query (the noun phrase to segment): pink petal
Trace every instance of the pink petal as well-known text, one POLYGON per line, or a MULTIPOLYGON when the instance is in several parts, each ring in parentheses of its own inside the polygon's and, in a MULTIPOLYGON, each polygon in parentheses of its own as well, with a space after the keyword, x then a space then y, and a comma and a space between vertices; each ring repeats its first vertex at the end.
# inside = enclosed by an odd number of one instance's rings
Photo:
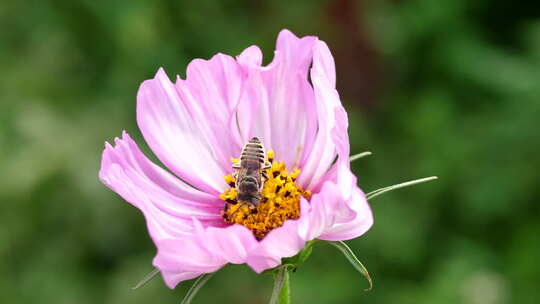
POLYGON ((313 58, 313 48, 318 41, 317 37, 311 36, 307 36, 299 38, 286 28, 279 33, 276 44, 276 50, 282 54, 282 59, 285 65, 288 65, 290 69, 289 72, 297 72, 301 74, 306 75, 313 58))
MULTIPOLYGON (((199 108, 215 100, 209 100, 198 97, 204 94, 200 88, 194 88, 190 95, 183 89, 181 95, 161 68, 154 79, 143 82, 137 96, 137 121, 145 139, 152 150, 161 161, 179 177, 195 187, 204 191, 217 194, 223 191, 227 186, 222 177, 230 172, 225 166, 224 154, 228 154, 235 149, 231 139, 225 133, 226 125, 221 123, 227 118, 220 120, 213 119, 219 115, 227 116, 227 105, 221 104, 218 99, 215 106, 216 112, 209 112, 199 108), (215 129, 221 129, 220 133, 211 133, 215 129), (217 140, 219 136, 225 137, 217 140), (226 112, 218 112, 222 110, 226 112)), ((197 75, 196 71, 188 74, 197 75)), ((196 69, 197 63, 192 69, 196 69)))
POLYGON ((179 282, 204 273, 210 273, 216 271, 222 267, 227 263, 233 263, 240 264, 245 263, 249 252, 258 244, 252 233, 246 227, 238 225, 230 226, 225 228, 205 227, 198 220, 194 218, 192 224, 195 229, 193 234, 173 239, 165 239, 157 242, 158 253, 154 259, 154 264, 162 273, 165 280, 170 288, 174 288, 179 282))
POLYGON ((189 235, 182 238, 168 239, 163 239, 156 243, 158 250, 157 254, 153 261, 153 265, 159 269, 168 287, 173 288, 181 281, 190 279, 205 273, 211 273, 217 271, 227 263, 217 255, 207 250, 204 243, 195 235, 189 235))
POLYGON ((262 63, 262 53, 259 47, 254 45, 247 48, 238 56, 237 57, 237 61, 240 65, 260 67, 262 63))
MULTIPOLYGON (((180 282, 187 280, 193 279, 200 276, 204 274, 203 272, 199 272, 179 271, 178 272, 172 271, 162 270, 160 272, 166 284, 170 289, 174 289, 180 282)), ((154 266, 159 269, 158 267, 154 262, 154 266)))
POLYGON ((321 239, 334 241, 341 240, 346 240, 358 237, 366 232, 373 224, 373 216, 370 207, 364 194, 356 185, 356 177, 353 175, 348 166, 341 163, 336 168, 336 183, 339 188, 339 190, 345 199, 345 205, 339 208, 339 210, 352 210, 355 216, 351 219, 339 220, 331 227, 325 230, 323 234, 319 238, 321 239))
POLYGON ((335 65, 333 57, 327 45, 324 41, 318 41, 314 48, 313 53, 313 73, 321 76, 327 79, 329 86, 335 88, 336 84, 336 80, 335 65))
POLYGON ((370 229, 373 224, 373 218, 371 210, 363 192, 357 188, 353 190, 353 194, 351 198, 347 203, 349 208, 355 211, 356 215, 353 219, 347 222, 337 224, 327 230, 319 236, 319 239, 331 241, 346 240, 352 239, 361 236, 370 229))
POLYGON ((340 161, 348 160, 349 150, 347 127, 348 125, 346 113, 341 104, 338 93, 335 88, 335 73, 333 59, 328 48, 324 42, 318 41, 313 50, 314 54, 313 66, 311 70, 311 78, 315 94, 315 99, 318 122, 318 131, 315 137, 314 142, 309 154, 304 158, 302 172, 298 179, 298 183, 305 188, 309 189, 313 189, 320 185, 325 179, 324 177, 328 172, 338 156, 340 161))
POLYGON ((238 105, 237 114, 237 121, 240 131, 240 137, 245 141, 253 136, 261 137, 267 149, 273 149, 277 160, 285 161, 289 168, 299 167, 304 156, 311 147, 316 129, 316 121, 313 90, 308 81, 307 76, 309 65, 312 59, 312 49, 317 39, 313 37, 298 38, 285 29, 279 35, 274 59, 268 67, 260 67, 260 51, 252 47, 245 50, 238 59, 247 75, 244 92, 238 105))
POLYGON ((213 227, 208 227, 205 232, 205 242, 207 247, 214 252, 218 253, 223 259, 230 263, 239 264, 245 263, 249 253, 253 247, 255 247, 258 243, 251 231, 245 227, 240 225, 234 225, 225 228, 213 227))
POLYGON ((312 79, 315 89, 315 96, 318 121, 318 130, 312 147, 303 165, 301 174, 298 178, 298 184, 307 189, 312 189, 320 182, 322 177, 327 173, 335 159, 337 154, 336 146, 331 135, 332 131, 336 124, 334 113, 336 109, 335 100, 339 100, 335 91, 327 87, 325 81, 318 76, 312 79))
POLYGON ((300 218, 296 220, 288 220, 282 226, 271 231, 258 244, 250 253, 247 259, 247 263, 255 272, 260 273, 267 269, 273 268, 281 264, 281 258, 294 256, 296 254, 304 247, 307 240, 303 239, 299 233, 300 226, 303 225, 302 222, 308 219, 307 213, 310 208, 308 203, 304 200, 302 200, 302 207, 301 205, 302 214, 300 218))
POLYGON ((243 94, 237 106, 235 120, 230 123, 238 126, 238 137, 242 142, 246 142, 250 139, 255 136, 261 139, 266 149, 272 149, 272 118, 269 105, 270 101, 268 96, 269 94, 262 78, 262 74, 254 72, 249 74, 245 81, 243 94))
POLYGON ((308 218, 300 228, 300 234, 304 240, 310 240, 317 238, 338 223, 350 222, 357 214, 346 204, 346 200, 343 196, 338 186, 331 182, 326 182, 321 191, 313 196, 310 202, 311 208, 308 218))
POLYGON ((128 134, 124 132, 122 139, 115 139, 116 147, 111 146, 107 142, 102 158, 102 162, 99 176, 102 182, 129 202, 142 211, 145 217, 150 234, 154 241, 166 238, 182 236, 191 233, 193 229, 191 222, 191 217, 196 216, 207 225, 219 225, 223 223, 219 213, 223 203, 218 198, 195 189, 185 184, 166 171, 149 161, 142 153, 128 134))
POLYGON ((201 130, 202 135, 205 136, 206 142, 214 155, 225 171, 230 173, 231 167, 230 158, 238 156, 244 143, 232 136, 229 124, 231 120, 235 115, 235 109, 243 89, 243 81, 244 75, 242 69, 232 57, 222 54, 217 54, 209 60, 195 59, 188 65, 186 80, 177 79, 176 87, 183 102, 191 115, 193 120, 201 130))

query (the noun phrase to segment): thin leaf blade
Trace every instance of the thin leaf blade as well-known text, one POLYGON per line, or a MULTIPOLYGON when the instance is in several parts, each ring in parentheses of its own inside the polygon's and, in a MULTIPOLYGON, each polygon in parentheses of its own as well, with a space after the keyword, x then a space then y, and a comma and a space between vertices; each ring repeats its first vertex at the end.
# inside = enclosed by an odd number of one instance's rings
POLYGON ((155 268, 136 284, 136 285, 132 287, 132 290, 135 290, 145 285, 157 276, 158 273, 159 275, 159 269, 155 268))
POLYGON ((191 287, 190 288, 185 296, 182 301, 181 304, 190 304, 193 299, 198 292, 207 282, 213 275, 213 273, 207 273, 209 274, 204 274, 198 277, 191 287))
POLYGON ((350 156, 349 161, 352 162, 361 158, 372 155, 372 152, 368 151, 364 151, 366 152, 363 152, 350 156))
POLYGON ((402 188, 408 187, 414 185, 427 182, 434 180, 439 178, 436 176, 430 176, 432 177, 428 177, 414 180, 394 185, 389 186, 375 190, 366 194, 366 197, 368 200, 388 192, 402 188))
POLYGON ((338 242, 327 242, 332 245, 342 252, 347 259, 357 271, 359 271, 367 280, 369 284, 369 287, 364 291, 370 291, 373 287, 373 283, 370 275, 367 269, 359 260, 353 252, 348 245, 341 241, 336 241, 338 242))

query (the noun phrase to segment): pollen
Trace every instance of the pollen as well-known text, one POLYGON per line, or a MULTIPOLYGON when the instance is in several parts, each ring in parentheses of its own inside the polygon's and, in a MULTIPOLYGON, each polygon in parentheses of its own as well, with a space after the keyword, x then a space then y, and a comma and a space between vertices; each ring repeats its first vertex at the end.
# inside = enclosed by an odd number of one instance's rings
POLYGON ((310 191, 305 191, 295 183, 296 179, 300 173, 300 169, 294 169, 291 173, 287 169, 285 163, 274 161, 274 152, 270 150, 267 153, 268 160, 272 162, 272 166, 265 172, 268 178, 264 181, 263 188, 261 192, 262 198, 258 205, 254 205, 236 200, 237 192, 233 175, 228 175, 224 177, 226 182, 231 188, 222 193, 220 197, 225 203, 222 215, 226 223, 243 225, 252 231, 256 238, 260 240, 264 238, 268 232, 283 225, 286 220, 299 218, 300 214, 300 199, 303 197, 309 200, 311 195, 310 191))

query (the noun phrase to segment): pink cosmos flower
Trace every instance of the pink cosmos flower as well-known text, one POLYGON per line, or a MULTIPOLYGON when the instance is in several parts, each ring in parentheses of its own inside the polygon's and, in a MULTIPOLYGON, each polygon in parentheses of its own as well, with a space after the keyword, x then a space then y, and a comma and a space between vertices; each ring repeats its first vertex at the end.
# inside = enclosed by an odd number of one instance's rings
POLYGON ((186 80, 178 78, 174 84, 161 68, 154 78, 143 82, 137 94, 137 122, 146 142, 159 159, 172 173, 151 162, 126 132, 111 145, 106 143, 99 174, 101 181, 143 212, 150 235, 158 250, 153 263, 161 272, 167 285, 173 289, 179 282, 218 270, 228 263, 241 264, 245 263, 258 273, 280 265, 282 258, 294 256, 312 239, 335 241, 355 238, 366 232, 373 223, 372 214, 363 192, 357 186, 349 165, 349 141, 347 133, 347 116, 335 87, 336 78, 333 58, 326 44, 315 37, 298 38, 286 29, 279 34, 273 61, 266 66, 262 66, 262 55, 259 47, 251 46, 236 57, 218 54, 209 60, 194 59, 188 66, 186 80), (300 169, 289 182, 299 189, 310 191, 311 195, 298 196, 299 217, 287 219, 258 239, 249 225, 231 224, 225 220, 222 213, 225 205, 222 194, 232 190, 224 177, 233 173, 230 157, 238 157, 244 144, 254 136, 260 138, 266 148, 273 150, 275 159, 288 168, 300 169))

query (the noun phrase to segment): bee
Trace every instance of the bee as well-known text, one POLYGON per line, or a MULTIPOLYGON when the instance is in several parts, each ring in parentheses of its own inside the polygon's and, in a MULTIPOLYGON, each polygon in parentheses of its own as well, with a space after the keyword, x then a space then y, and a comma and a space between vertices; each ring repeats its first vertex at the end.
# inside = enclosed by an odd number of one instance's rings
POLYGON ((265 171, 273 165, 268 161, 264 147, 259 138, 254 137, 245 144, 242 150, 239 163, 233 164, 233 168, 239 170, 232 175, 236 180, 235 184, 237 191, 237 200, 238 202, 252 206, 257 206, 263 197, 261 193, 264 182, 268 178, 265 171))

